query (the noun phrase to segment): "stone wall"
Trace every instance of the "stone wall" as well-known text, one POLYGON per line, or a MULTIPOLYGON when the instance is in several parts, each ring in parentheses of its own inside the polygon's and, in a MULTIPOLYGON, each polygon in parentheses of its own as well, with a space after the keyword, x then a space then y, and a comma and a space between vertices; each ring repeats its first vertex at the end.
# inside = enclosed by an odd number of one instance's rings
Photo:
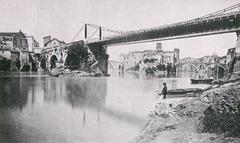
POLYGON ((239 72, 240 72, 240 31, 236 32, 237 36, 236 47, 236 52, 235 50, 236 54, 236 62, 235 62, 233 71, 234 73, 239 72))

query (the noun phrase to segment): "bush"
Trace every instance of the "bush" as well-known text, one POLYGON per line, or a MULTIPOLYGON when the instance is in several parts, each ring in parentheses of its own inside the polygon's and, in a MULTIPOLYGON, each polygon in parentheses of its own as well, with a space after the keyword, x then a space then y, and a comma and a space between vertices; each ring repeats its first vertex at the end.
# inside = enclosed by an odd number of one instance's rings
POLYGON ((30 71, 30 67, 31 69, 30 65, 24 65, 21 70, 21 71, 26 72, 30 71))
POLYGON ((71 69, 71 70, 78 69, 82 67, 83 68, 87 63, 89 57, 88 48, 89 47, 84 46, 84 43, 83 42, 79 42, 74 44, 69 47, 68 55, 65 62, 65 65, 71 69))
MULTIPOLYGON (((222 134, 220 133, 224 133, 228 135, 233 136, 240 137, 240 125, 239 121, 240 117, 240 113, 238 112, 225 112, 223 113, 217 112, 210 107, 204 112, 203 126, 204 124, 204 132, 217 133, 222 134)), ((239 111, 239 108, 238 109, 239 111)))
POLYGON ((223 133, 230 136, 240 137, 240 121, 239 123, 240 115, 240 101, 238 93, 239 95, 240 88, 239 84, 234 84, 236 85, 232 85, 219 88, 209 91, 203 94, 204 98, 210 103, 210 105, 204 113, 203 122, 202 122, 204 127, 203 132, 218 133, 220 134, 223 133))
POLYGON ((160 71, 165 71, 166 69, 165 65, 163 64, 159 64, 155 67, 160 71))
POLYGON ((11 63, 11 61, 4 58, 0 60, 0 71, 10 71, 11 63))

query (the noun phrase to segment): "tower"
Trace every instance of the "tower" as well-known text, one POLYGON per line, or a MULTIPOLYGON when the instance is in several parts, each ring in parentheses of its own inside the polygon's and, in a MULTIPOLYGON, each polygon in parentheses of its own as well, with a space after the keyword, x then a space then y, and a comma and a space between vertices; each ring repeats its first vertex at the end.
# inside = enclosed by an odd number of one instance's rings
POLYGON ((179 61, 180 51, 180 49, 175 48, 174 51, 174 57, 175 57, 174 61, 175 63, 179 61))
POLYGON ((156 43, 156 50, 159 51, 163 51, 162 48, 162 43, 156 43))

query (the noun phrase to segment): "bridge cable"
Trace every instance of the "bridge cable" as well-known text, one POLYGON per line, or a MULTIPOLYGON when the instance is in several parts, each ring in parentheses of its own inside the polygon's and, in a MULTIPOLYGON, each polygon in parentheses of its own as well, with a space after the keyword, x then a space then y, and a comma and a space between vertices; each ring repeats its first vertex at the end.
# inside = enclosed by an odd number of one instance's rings
POLYGON ((87 41, 90 40, 91 37, 94 36, 99 29, 96 29, 89 37, 87 40, 87 41))
POLYGON ((86 24, 96 29, 100 27, 101 27, 103 31, 111 32, 113 33, 124 34, 128 32, 126 32, 114 30, 101 26, 93 24, 86 24))
POLYGON ((178 24, 184 24, 193 22, 209 18, 214 17, 218 15, 222 14, 234 9, 239 8, 240 8, 240 3, 237 4, 232 6, 231 6, 221 10, 219 10, 215 12, 202 16, 185 22, 181 22, 178 24))
POLYGON ((72 43, 75 39, 84 28, 84 26, 82 26, 79 31, 78 31, 74 37, 71 41, 72 43))

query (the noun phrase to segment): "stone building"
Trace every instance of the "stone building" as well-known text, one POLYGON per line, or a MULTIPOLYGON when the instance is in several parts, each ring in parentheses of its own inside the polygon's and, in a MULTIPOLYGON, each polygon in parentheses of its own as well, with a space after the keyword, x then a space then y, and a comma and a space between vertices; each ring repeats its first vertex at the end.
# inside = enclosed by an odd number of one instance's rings
POLYGON ((162 47, 162 43, 157 43, 156 46, 156 50, 152 50, 138 51, 131 52, 125 55, 123 54, 120 55, 120 58, 122 62, 126 63, 125 66, 128 69, 130 69, 138 65, 144 66, 145 68, 146 64, 145 66, 143 62, 145 59, 154 59, 155 61, 153 66, 155 66, 158 64, 165 64, 163 65, 171 64, 175 64, 179 61, 179 57, 180 51, 179 49, 175 49, 172 51, 163 51, 162 47))
POLYGON ((34 37, 26 34, 25 33, 28 44, 28 51, 32 53, 40 53, 39 49, 40 50, 41 49, 38 42, 36 41, 34 37))
POLYGON ((59 67, 64 65, 64 62, 67 54, 66 47, 66 43, 55 38, 51 39, 51 36, 48 36, 43 38, 44 46, 41 52, 42 54, 46 56, 47 62, 48 69, 49 68, 54 68, 59 67))
POLYGON ((41 52, 42 48, 40 47, 39 42, 37 42, 35 38, 33 36, 26 34, 25 33, 28 44, 28 48, 29 56, 31 56, 30 59, 30 66, 32 67, 32 71, 37 71, 39 69, 40 65, 39 62, 40 64, 40 60, 41 52))
POLYGON ((17 32, 1 32, 0 35, 0 57, 10 60, 11 60, 11 70, 16 71, 16 70, 20 70, 21 66, 22 66, 29 63, 28 47, 28 43, 25 35, 21 31, 17 32))

